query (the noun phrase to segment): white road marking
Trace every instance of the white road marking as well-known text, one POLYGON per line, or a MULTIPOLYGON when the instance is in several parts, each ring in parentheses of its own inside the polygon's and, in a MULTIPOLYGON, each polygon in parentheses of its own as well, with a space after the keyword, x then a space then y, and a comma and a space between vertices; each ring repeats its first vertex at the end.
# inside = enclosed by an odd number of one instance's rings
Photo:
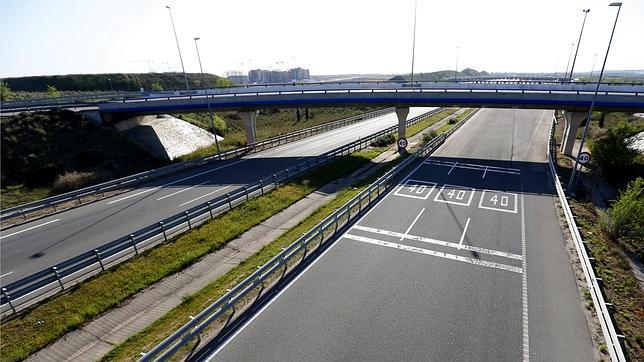
POLYGON ((467 220, 461 236, 458 247, 459 251, 462 248, 465 235, 468 228, 470 222, 470 218, 467 219, 467 220))
POLYGON ((451 162, 440 160, 435 160, 430 157, 425 161, 423 162, 424 164, 456 168, 468 169, 484 171, 487 169, 487 171, 492 172, 511 174, 515 174, 517 175, 521 174, 521 170, 516 168, 511 168, 494 166, 490 166, 479 164, 466 163, 458 162, 453 163, 451 162))
MULTIPOLYGON (((294 279, 290 282, 271 299, 256 313, 245 323, 220 345, 206 360, 207 362, 212 360, 219 352, 247 327, 287 290, 303 276, 311 268, 327 254, 338 243, 336 242, 330 246, 318 257, 311 262, 304 270, 294 277, 294 279)), ((356 224, 360 222, 366 217, 392 194, 388 193, 383 197, 361 217, 357 220, 356 224)), ((404 182, 423 164, 421 163, 405 177, 404 182)))
POLYGON ((231 186, 225 186, 223 187, 218 189, 203 195, 196 198, 183 203, 178 206, 183 206, 190 203, 198 200, 208 196, 215 193, 223 190, 230 187, 231 186))
POLYGON ((13 273, 14 273, 14 271, 10 271, 10 272, 0 275, 0 278, 7 276, 13 273))
POLYGON ((527 269, 526 250, 525 223, 524 201, 524 197, 522 193, 521 198, 521 227, 522 249, 522 268, 524 272, 522 275, 522 320, 523 342, 523 361, 528 362, 529 360, 529 336, 528 313, 527 269))
POLYGON ((433 182, 409 179, 403 184, 399 185, 394 193, 394 195, 398 196, 424 200, 428 199, 431 194, 435 188, 437 184, 433 182), (431 185, 431 187, 425 196, 418 196, 407 194, 401 192, 408 183, 412 183, 413 184, 410 188, 410 192, 420 193, 422 195, 426 189, 421 190, 421 186, 417 189, 413 188, 416 186, 415 184, 420 184, 431 185))
POLYGON ((507 265, 494 262, 480 260, 442 252, 399 244, 375 239, 348 234, 346 234, 342 237, 366 243, 406 251, 443 258, 463 262, 470 264, 493 268, 518 273, 522 273, 522 268, 507 265))
POLYGON ((447 174, 450 175, 453 170, 456 166, 458 162, 454 162, 454 163, 450 169, 447 174))
POLYGON ((202 185, 211 181, 209 180, 203 182, 180 190, 162 197, 158 198, 157 201, 162 200, 169 197, 176 195, 194 188, 202 185))
POLYGON ((401 242, 413 227, 425 210, 425 208, 423 208, 416 217, 411 224, 407 229, 404 234, 400 237, 400 240, 401 242))
POLYGON ((243 159, 238 161, 222 166, 202 172, 176 180, 160 186, 153 188, 147 189, 137 193, 130 195, 124 197, 119 199, 108 202, 107 205, 109 205, 121 201, 143 194, 151 191, 155 191, 162 188, 196 177, 216 171, 248 160, 243 159))
MULTIPOLYGON (((467 245, 462 245, 461 249, 475 252, 518 260, 522 260, 522 256, 516 254, 467 245)), ((454 248, 458 248, 459 245, 455 243, 429 238, 406 234, 405 239, 412 240, 437 245, 454 248)), ((397 238, 405 234, 392 231, 356 225, 351 229, 355 229, 395 237, 397 238)))
POLYGON ((56 222, 60 220, 61 219, 55 219, 50 221, 34 226, 30 227, 26 229, 9 234, 0 236, 0 239, 6 238, 12 236, 31 230, 50 224, 56 222))
POLYGON ((535 137, 539 130, 539 127, 543 119, 543 116, 549 111, 544 111, 546 112, 543 112, 536 127, 532 137, 526 149, 527 151, 526 156, 528 152, 529 153, 530 148, 532 143, 533 143, 535 137))
POLYGON ((451 184, 444 184, 440 189, 434 198, 434 201, 437 202, 453 204, 469 207, 473 198, 475 190, 474 188, 463 186, 451 184), (458 193, 455 193, 457 201, 463 199, 466 192, 470 191, 470 196, 467 202, 461 202, 444 199, 443 200, 439 199, 442 192, 444 191, 445 187, 449 187, 453 189, 452 191, 458 191, 458 193), (460 191, 464 191, 463 197, 459 198, 458 195, 460 195, 460 191))
POLYGON ((488 168, 486 165, 485 170, 483 174, 482 178, 485 178, 486 175, 488 170, 488 168))
MULTIPOLYGON (((478 206, 479 208, 510 213, 517 213, 517 209, 518 195, 515 193, 505 192, 490 190, 483 190, 480 199, 478 206), (506 194, 514 196, 514 208, 510 209, 498 208, 490 206, 483 206, 484 197, 486 192, 504 194, 506 194)), ((501 195, 503 196, 501 197, 507 197, 505 196, 501 195)))

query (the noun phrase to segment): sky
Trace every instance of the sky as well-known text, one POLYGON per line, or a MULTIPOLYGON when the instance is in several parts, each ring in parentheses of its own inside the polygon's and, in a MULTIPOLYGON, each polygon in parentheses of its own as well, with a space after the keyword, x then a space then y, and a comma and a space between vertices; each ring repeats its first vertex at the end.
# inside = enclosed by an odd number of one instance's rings
MULTIPOLYGON (((199 72, 199 66, 193 38, 200 37, 199 47, 205 72, 223 75, 231 71, 246 72, 251 69, 284 69, 297 66, 308 68, 313 75, 334 74, 407 73, 411 70, 414 0, 181 0, 0 0, 0 77, 88 73, 182 71, 167 6, 171 6, 186 72, 199 72)), ((577 42, 583 17, 582 9, 590 8, 575 70, 588 71, 601 67, 617 10, 603 0, 418 0, 415 60, 415 72, 455 69, 458 57, 458 69, 470 68, 495 72, 565 72, 572 44, 577 42)), ((611 70, 644 69, 644 0, 624 0, 606 68, 611 70)))

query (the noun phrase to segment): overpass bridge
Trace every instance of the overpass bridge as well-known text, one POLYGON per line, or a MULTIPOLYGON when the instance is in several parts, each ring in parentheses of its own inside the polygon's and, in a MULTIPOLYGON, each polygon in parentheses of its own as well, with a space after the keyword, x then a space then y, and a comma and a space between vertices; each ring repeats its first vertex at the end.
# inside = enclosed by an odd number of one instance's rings
MULTIPOLYGON (((137 93, 110 94, 99 96, 70 97, 47 101, 7 102, 2 107, 3 113, 64 107, 80 109, 96 120, 108 123, 139 116, 180 112, 205 112, 209 106, 216 111, 237 111, 245 124, 248 142, 256 142, 256 119, 259 109, 360 106, 379 107, 396 107, 400 122, 400 135, 404 138, 404 123, 409 107, 459 106, 464 107, 538 109, 567 110, 565 134, 562 150, 567 154, 571 154, 577 130, 585 118, 595 90, 596 83, 550 81, 546 80, 526 81, 470 81, 453 82, 358 82, 250 85, 249 86, 211 89, 207 94, 203 91, 141 94, 137 93)), ((644 84, 603 83, 600 87, 595 106, 596 111, 644 112, 644 84)))

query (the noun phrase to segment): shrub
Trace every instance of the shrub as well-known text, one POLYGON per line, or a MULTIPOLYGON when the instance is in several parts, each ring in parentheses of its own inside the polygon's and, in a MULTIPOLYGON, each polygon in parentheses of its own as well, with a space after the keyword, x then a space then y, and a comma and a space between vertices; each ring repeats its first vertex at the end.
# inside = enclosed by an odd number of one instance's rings
POLYGON ((593 161, 600 169, 604 177, 610 182, 615 182, 621 180, 633 165, 638 152, 629 147, 632 142, 629 138, 634 132, 634 129, 625 123, 621 123, 608 131, 605 135, 598 139, 590 145, 591 150, 593 154, 593 161))
POLYGON ((619 198, 612 207, 610 214, 612 235, 616 237, 620 237, 629 244, 638 249, 644 247, 644 178, 638 177, 637 179, 629 183, 625 191, 621 192, 619 198))
POLYGON ((384 135, 372 141, 371 146, 378 147, 382 147, 390 145, 394 143, 395 143, 396 139, 393 134, 388 134, 390 135, 384 135))
POLYGON ((73 171, 69 172, 66 172, 56 178, 51 189, 55 192, 65 192, 78 189, 88 185, 92 183, 96 180, 96 174, 92 172, 82 172, 73 171))
POLYGON ((448 120, 448 124, 455 124, 457 121, 456 117, 453 117, 448 120))
POLYGON ((424 134, 422 139, 423 143, 424 144, 429 142, 433 139, 438 136, 438 132, 436 130, 432 130, 429 132, 424 134))

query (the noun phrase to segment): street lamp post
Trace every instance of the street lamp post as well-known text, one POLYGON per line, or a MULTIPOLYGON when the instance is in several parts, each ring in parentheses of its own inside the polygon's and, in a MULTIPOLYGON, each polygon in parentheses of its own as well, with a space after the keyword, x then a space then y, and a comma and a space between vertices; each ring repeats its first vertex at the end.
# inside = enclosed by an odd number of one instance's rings
POLYGON ((416 28, 416 24, 417 6, 417 0, 415 1, 414 16, 414 27, 413 32, 412 53, 411 75, 410 80, 412 88, 413 88, 414 69, 415 51, 416 28))
POLYGON ((455 67, 454 78, 454 82, 456 82, 457 81, 458 65, 459 50, 460 48, 458 45, 456 48, 456 56, 455 67))
POLYGON ((587 10, 583 10, 584 14, 584 18, 583 20, 579 38, 576 49, 575 54, 570 72, 570 77, 569 75, 568 81, 570 82, 572 81, 573 73, 579 48, 582 37, 583 32, 587 15, 590 11, 590 9, 585 9, 587 10))
POLYGON ((574 166, 569 183, 567 188, 569 193, 573 193, 574 187, 576 185, 576 181, 577 167, 579 163, 579 156, 582 152, 585 141, 591 120, 592 113, 594 105, 596 101, 597 96, 600 86, 612 41, 616 27, 618 19, 622 4, 621 2, 614 2, 608 6, 617 6, 618 10, 616 15, 614 24, 609 41, 605 56, 596 87, 588 113, 584 130, 574 166))
POLYGON ((110 87, 112 93, 114 93, 114 91, 111 80, 109 77, 108 80, 110 87))
POLYGON ((173 30, 177 47, 180 59, 181 66, 184 77, 186 88, 186 90, 190 91, 189 85, 186 74, 179 45, 178 39, 175 26, 174 23, 170 6, 166 6, 166 7, 169 11, 170 16, 173 30))
POLYGON ((208 89, 206 84, 201 61, 197 42, 200 38, 195 36, 194 40, 199 63, 202 81, 207 102, 208 111, 209 113, 209 117, 213 133, 215 138, 216 151, 219 159, 220 150, 218 142, 216 129, 214 123, 214 119, 213 114, 210 103, 210 98, 208 94, 208 89))
POLYGON ((566 70, 564 76, 564 81, 567 79, 568 75, 568 70, 570 65, 570 61, 572 56, 572 52, 574 48, 575 43, 571 43, 571 47, 568 60, 567 63, 566 70))

